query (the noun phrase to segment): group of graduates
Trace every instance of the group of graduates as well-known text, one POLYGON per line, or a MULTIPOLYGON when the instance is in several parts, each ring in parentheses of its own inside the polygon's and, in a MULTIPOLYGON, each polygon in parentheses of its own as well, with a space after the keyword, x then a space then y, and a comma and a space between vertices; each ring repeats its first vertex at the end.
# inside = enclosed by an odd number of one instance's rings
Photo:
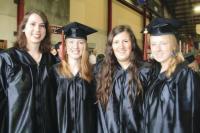
POLYGON ((108 36, 104 59, 97 63, 92 67, 88 60, 87 41, 87 36, 97 31, 92 28, 77 22, 70 23, 57 31, 64 33, 64 42, 61 46, 59 63, 50 53, 51 43, 50 38, 49 23, 44 13, 38 10, 31 10, 25 14, 24 18, 19 27, 17 39, 13 47, 3 51, 0 54, 0 133, 198 133, 200 130, 200 79, 198 74, 187 66, 181 53, 178 48, 177 37, 177 30, 180 26, 179 22, 172 19, 159 18, 152 20, 146 28, 150 37, 151 56, 154 61, 150 63, 143 62, 141 52, 138 46, 133 32, 129 26, 125 25, 119 25, 113 28, 108 36))

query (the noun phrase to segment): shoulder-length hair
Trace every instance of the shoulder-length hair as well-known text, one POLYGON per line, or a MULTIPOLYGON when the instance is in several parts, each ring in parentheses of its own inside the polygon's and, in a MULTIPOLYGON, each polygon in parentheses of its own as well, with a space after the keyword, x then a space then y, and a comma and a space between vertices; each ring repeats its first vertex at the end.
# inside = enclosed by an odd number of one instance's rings
MULTIPOLYGON (((101 69, 98 74, 97 79, 97 100, 106 106, 108 101, 109 95, 110 95, 112 90, 111 85, 113 81, 113 76, 115 69, 116 71, 116 66, 118 63, 117 59, 112 48, 112 46, 113 38, 120 33, 125 32, 127 32, 130 36, 131 43, 132 45, 132 49, 130 57, 130 63, 131 63, 128 68, 128 72, 130 76, 128 83, 129 83, 129 88, 131 83, 134 83, 136 88, 136 95, 134 96, 141 94, 142 90, 141 84, 138 77, 138 74, 139 60, 143 59, 142 58, 142 54, 137 44, 136 39, 130 27, 126 25, 120 25, 113 28, 108 37, 107 43, 106 45, 104 62, 103 63, 101 69)), ((130 87, 129 92, 131 88, 130 87)))
POLYGON ((178 44, 177 40, 175 35, 171 34, 167 35, 169 36, 169 40, 171 40, 170 45, 172 45, 172 54, 170 62, 168 68, 165 72, 166 76, 169 77, 174 73, 177 66, 179 64, 184 61, 184 58, 181 52, 179 51, 178 44))
POLYGON ((27 39, 25 34, 24 31, 23 31, 26 25, 29 18, 32 14, 36 14, 40 16, 42 19, 45 25, 46 30, 46 34, 44 38, 41 42, 39 49, 39 51, 43 53, 48 52, 50 52, 51 42, 50 35, 50 31, 49 24, 48 20, 46 16, 42 11, 38 10, 32 10, 28 12, 27 12, 24 17, 20 25, 19 26, 17 35, 17 39, 15 43, 14 42, 14 47, 15 47, 28 51, 27 46, 26 48, 27 44, 27 39))
MULTIPOLYGON (((84 47, 83 54, 82 52, 81 60, 79 65, 81 66, 79 66, 80 70, 79 73, 81 78, 82 78, 88 82, 91 82, 92 78, 91 65, 89 62, 89 54, 87 48, 87 42, 84 47)), ((71 74, 70 67, 68 61, 68 57, 66 53, 65 56, 63 60, 61 60, 61 62, 58 67, 59 73, 64 76, 68 78, 69 78, 73 77, 72 72, 71 74)), ((67 47, 67 46, 68 45, 64 46, 67 47)))

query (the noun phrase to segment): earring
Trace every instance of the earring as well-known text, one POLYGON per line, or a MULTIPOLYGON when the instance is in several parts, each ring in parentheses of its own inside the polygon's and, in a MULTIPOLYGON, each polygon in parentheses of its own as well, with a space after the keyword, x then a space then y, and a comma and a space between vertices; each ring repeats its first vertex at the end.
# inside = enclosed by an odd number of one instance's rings
POLYGON ((171 56, 174 57, 176 56, 176 51, 172 51, 171 56))

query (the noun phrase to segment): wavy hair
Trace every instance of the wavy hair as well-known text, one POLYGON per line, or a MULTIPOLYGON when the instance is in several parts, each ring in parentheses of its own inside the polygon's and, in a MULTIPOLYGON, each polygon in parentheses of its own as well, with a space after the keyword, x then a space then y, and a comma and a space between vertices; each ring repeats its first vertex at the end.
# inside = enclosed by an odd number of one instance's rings
POLYGON ((39 49, 39 51, 43 53, 50 52, 51 42, 50 36, 50 32, 49 23, 47 17, 42 11, 34 9, 35 10, 30 10, 30 11, 26 13, 20 25, 19 26, 17 35, 17 39, 15 43, 14 42, 14 47, 22 49, 28 51, 27 46, 26 48, 27 43, 27 39, 25 33, 23 31, 26 25, 29 18, 32 14, 36 14, 40 16, 42 19, 45 25, 46 30, 46 34, 44 38, 41 42, 39 49))
MULTIPOLYGON (((80 77, 89 82, 91 82, 92 78, 91 68, 91 64, 89 62, 89 54, 87 48, 87 44, 85 44, 83 52, 81 58, 80 66, 79 67, 80 69, 79 74, 80 72, 80 77)), ((73 77, 72 72, 71 74, 70 67, 68 61, 68 57, 66 53, 65 56, 63 60, 61 60, 61 62, 58 67, 58 69, 61 75, 65 76, 65 77, 69 78, 73 77)))
MULTIPOLYGON (((112 46, 113 38, 120 33, 125 32, 127 32, 130 36, 131 43, 132 45, 132 49, 130 59, 130 63, 131 63, 127 69, 130 76, 128 83, 129 83, 129 88, 133 82, 136 88, 136 94, 134 97, 136 98, 136 95, 142 94, 142 89, 140 81, 138 75, 139 60, 143 59, 142 58, 142 54, 137 44, 136 39, 131 28, 127 25, 120 25, 113 28, 108 37, 108 38, 105 51, 105 56, 101 69, 98 74, 97 79, 97 100, 101 103, 106 106, 108 101, 109 95, 110 95, 112 90, 111 86, 113 81, 113 76, 115 69, 116 71, 116 66, 118 63, 117 59, 112 48, 112 46)), ((129 92, 131 88, 130 87, 129 92)))

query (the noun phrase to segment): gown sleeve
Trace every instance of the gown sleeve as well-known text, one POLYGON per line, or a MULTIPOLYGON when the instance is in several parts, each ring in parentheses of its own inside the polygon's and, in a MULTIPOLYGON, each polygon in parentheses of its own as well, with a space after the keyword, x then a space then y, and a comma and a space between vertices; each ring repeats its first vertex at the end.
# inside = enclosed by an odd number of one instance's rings
MULTIPOLYGON (((180 121, 181 127, 184 132, 198 133, 200 131, 200 127, 199 123, 200 119, 200 113, 199 115, 200 109, 200 79, 199 75, 191 70, 189 70, 178 77, 177 77, 176 81, 178 81, 177 83, 178 89, 179 87, 178 92, 176 97, 180 98, 177 101, 180 103, 176 103, 176 106, 179 106, 179 112, 177 112, 180 117, 180 121)), ((179 128, 179 126, 176 127, 179 128)))
POLYGON ((158 74, 159 74, 160 69, 160 65, 159 64, 155 62, 151 63, 147 62, 144 62, 139 69, 139 78, 143 88, 143 93, 145 93, 151 84, 156 79, 158 74))
POLYGON ((144 90, 146 90, 146 87, 147 89, 149 84, 151 73, 150 68, 150 64, 145 63, 140 67, 139 71, 139 75, 140 81, 144 90))
POLYGON ((57 89, 58 89, 56 77, 55 74, 56 76, 54 68, 55 64, 54 66, 50 68, 49 75, 49 79, 50 81, 48 85, 49 91, 50 91, 52 92, 48 94, 52 94, 48 97, 50 101, 51 99, 51 102, 48 102, 52 104, 50 105, 49 106, 50 110, 54 120, 54 124, 56 125, 54 125, 58 130, 58 123, 57 112, 58 114, 57 110, 56 101, 57 89))
POLYGON ((6 92, 6 79, 5 81, 6 77, 6 63, 4 59, 0 56, 0 133, 6 132, 6 118, 7 106, 6 108, 7 104, 5 103, 7 103, 6 92))
POLYGON ((50 80, 50 84, 53 89, 54 89, 55 93, 57 93, 57 86, 58 88, 56 77, 55 66, 58 64, 54 65, 52 68, 51 66, 49 74, 50 80))
POLYGON ((100 103, 98 102, 97 104, 98 108, 97 115, 98 119, 97 120, 97 133, 107 133, 108 130, 106 125, 104 113, 103 109, 100 103))
POLYGON ((91 88, 88 90, 90 90, 88 94, 88 106, 89 104, 88 108, 88 112, 89 116, 88 114, 89 124, 87 125, 91 126, 88 128, 90 128, 89 133, 96 133, 97 131, 97 110, 96 97, 95 93, 96 93, 95 81, 93 79, 90 84, 89 82, 88 88, 91 88))

